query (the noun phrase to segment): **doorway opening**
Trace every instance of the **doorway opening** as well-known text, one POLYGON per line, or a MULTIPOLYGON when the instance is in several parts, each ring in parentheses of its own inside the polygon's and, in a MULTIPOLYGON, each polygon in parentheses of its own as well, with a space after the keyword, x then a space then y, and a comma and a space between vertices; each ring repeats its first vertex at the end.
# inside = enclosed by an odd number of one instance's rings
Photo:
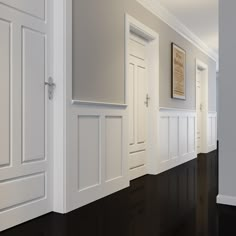
POLYGON ((201 61, 197 59, 196 62, 196 109, 197 117, 196 128, 197 132, 196 133, 197 135, 196 140, 197 154, 202 153, 206 153, 208 152, 207 133, 208 123, 207 125, 208 117, 208 66, 204 63, 201 61))
POLYGON ((128 105, 128 127, 128 149, 129 171, 131 180, 142 176, 146 174, 158 174, 158 141, 159 95, 159 35, 155 32, 133 18, 129 16, 126 16, 126 94, 126 102, 128 105))

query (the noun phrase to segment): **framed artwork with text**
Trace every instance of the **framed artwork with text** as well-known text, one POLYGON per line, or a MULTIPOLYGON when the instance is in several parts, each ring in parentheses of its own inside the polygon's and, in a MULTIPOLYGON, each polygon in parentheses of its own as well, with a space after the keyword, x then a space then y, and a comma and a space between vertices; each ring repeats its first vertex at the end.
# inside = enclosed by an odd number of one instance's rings
POLYGON ((173 48, 171 49, 172 55, 172 88, 171 97, 177 99, 186 100, 186 54, 185 50, 176 45, 177 44, 172 43, 171 47, 173 48))

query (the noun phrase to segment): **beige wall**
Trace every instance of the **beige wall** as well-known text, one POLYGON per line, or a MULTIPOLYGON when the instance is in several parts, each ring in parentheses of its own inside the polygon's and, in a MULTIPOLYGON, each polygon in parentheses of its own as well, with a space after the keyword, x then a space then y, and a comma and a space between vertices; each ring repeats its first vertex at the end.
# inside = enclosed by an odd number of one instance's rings
POLYGON ((195 61, 196 57, 201 60, 209 66, 209 111, 216 111, 216 63, 195 47, 158 18, 144 8, 134 0, 73 0, 73 98, 79 100, 97 101, 101 102, 120 103, 124 103, 124 65, 125 51, 124 53, 125 37, 125 13, 127 13, 159 33, 160 37, 160 107, 167 107, 191 109, 195 109, 195 61), (171 99, 171 45, 172 41, 187 51, 187 66, 186 70, 187 82, 187 100, 183 101, 171 99))

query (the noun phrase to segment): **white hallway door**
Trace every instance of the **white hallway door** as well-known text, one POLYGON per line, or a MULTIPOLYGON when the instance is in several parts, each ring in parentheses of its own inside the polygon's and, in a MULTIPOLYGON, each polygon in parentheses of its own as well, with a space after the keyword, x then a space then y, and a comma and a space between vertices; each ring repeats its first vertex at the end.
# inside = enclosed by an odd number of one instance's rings
POLYGON ((202 87, 202 74, 201 70, 198 69, 197 71, 196 84, 197 88, 196 92, 197 94, 196 98, 197 118, 197 154, 201 153, 202 143, 201 145, 202 138, 201 140, 202 130, 201 132, 202 126, 202 111, 203 107, 202 102, 202 91, 201 93, 202 87))
POLYGON ((147 174, 147 127, 148 129, 147 120, 147 112, 149 100, 148 93, 147 57, 147 42, 139 37, 131 34, 129 42, 129 83, 129 145, 129 159, 130 179, 134 179, 143 175, 147 174))
POLYGON ((51 103, 48 98, 47 87, 45 84, 51 74, 50 39, 49 31, 50 27, 50 13, 52 1, 38 0, 0 0, 0 31, 1 35, 0 40, 0 107, 1 114, 0 121, 0 231, 1 231, 51 211, 50 168, 50 148, 49 130, 50 110, 51 103))

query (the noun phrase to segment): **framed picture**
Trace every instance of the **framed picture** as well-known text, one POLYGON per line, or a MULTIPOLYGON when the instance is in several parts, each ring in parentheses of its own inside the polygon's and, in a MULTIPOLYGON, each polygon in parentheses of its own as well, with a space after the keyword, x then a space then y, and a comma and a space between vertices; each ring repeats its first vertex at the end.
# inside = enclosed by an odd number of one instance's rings
POLYGON ((181 48, 173 43, 172 44, 172 88, 171 97, 177 99, 186 100, 186 54, 185 50, 181 48))

